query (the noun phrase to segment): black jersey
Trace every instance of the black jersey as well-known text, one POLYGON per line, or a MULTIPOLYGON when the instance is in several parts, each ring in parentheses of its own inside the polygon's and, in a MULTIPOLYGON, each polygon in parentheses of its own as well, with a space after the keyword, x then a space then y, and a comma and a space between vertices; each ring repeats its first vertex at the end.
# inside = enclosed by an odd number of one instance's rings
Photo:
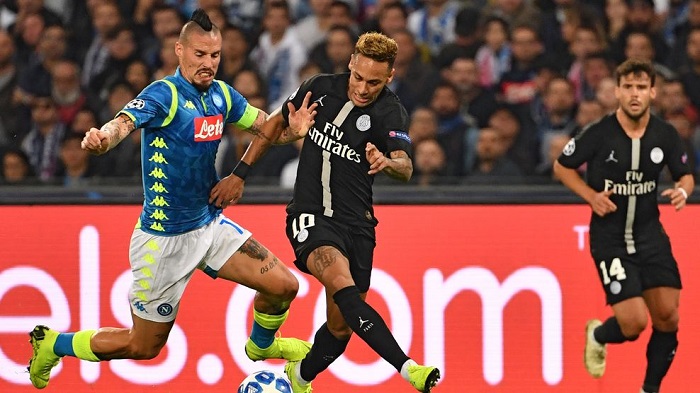
POLYGON ((668 166, 674 181, 691 172, 687 164, 687 156, 683 149, 679 135, 671 125, 652 115, 643 136, 635 139, 628 137, 614 113, 605 117, 585 130, 567 144, 558 160, 560 164, 568 168, 576 168, 585 163, 587 164, 587 184, 596 191, 612 190, 611 201, 617 206, 617 210, 602 217, 592 213, 590 229, 591 246, 619 247, 629 254, 634 254, 638 246, 644 242, 653 242, 663 231, 659 218, 657 194, 657 182, 664 166, 668 166))
MULTIPOLYGON (((365 152, 366 142, 371 142, 384 154, 400 150, 411 156, 411 144, 408 135, 408 114, 395 94, 385 87, 374 102, 366 107, 356 107, 347 96, 349 73, 330 75, 317 75, 304 82, 289 99, 298 109, 308 90, 313 94, 311 100, 318 103, 315 123, 306 136, 300 155, 293 198, 287 208, 288 213, 303 212, 321 214, 341 220, 349 225, 373 226, 377 225, 372 206, 372 187, 374 176, 368 174, 369 166, 365 152)), ((288 110, 285 102, 283 106, 283 117, 288 120, 288 110)))

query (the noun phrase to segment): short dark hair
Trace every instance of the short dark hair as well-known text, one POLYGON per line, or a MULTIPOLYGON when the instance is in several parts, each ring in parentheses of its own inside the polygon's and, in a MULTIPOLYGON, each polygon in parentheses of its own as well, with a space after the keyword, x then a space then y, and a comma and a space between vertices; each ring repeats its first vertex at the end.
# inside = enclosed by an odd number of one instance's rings
POLYGON ((639 59, 628 59, 618 66, 615 72, 617 85, 619 86, 622 77, 632 74, 639 77, 641 74, 645 74, 651 79, 651 87, 654 87, 656 78, 656 72, 651 62, 647 60, 639 59))

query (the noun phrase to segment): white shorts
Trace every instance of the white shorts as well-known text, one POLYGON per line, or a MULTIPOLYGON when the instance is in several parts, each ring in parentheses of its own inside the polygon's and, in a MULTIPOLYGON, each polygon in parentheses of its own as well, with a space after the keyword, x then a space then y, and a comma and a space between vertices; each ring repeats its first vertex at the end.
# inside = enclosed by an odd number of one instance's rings
POLYGON ((245 242, 252 234, 244 228, 220 214, 216 219, 204 227, 176 236, 157 236, 135 228, 130 243, 130 261, 133 277, 133 281, 129 294, 129 301, 134 315, 146 320, 158 322, 169 322, 175 319, 182 294, 196 269, 202 270, 215 279, 218 271, 224 264, 245 242))

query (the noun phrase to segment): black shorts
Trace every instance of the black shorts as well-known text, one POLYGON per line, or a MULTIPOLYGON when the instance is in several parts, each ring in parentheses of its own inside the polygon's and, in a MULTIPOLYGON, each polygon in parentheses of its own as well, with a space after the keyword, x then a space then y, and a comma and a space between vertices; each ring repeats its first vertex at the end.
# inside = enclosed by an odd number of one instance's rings
POLYGON ((672 253, 670 243, 666 239, 662 241, 640 247, 635 254, 629 254, 623 249, 612 250, 614 249, 597 248, 592 254, 597 272, 606 294, 606 300, 608 304, 613 305, 627 299, 642 296, 643 291, 651 288, 662 287, 682 288, 681 279, 677 263, 672 253))
POLYGON ((310 274, 306 263, 311 252, 321 246, 331 246, 339 250, 349 261, 350 272, 355 284, 362 293, 367 292, 370 286, 370 282, 373 257, 373 253, 376 243, 374 227, 352 226, 340 223, 333 219, 320 214, 300 213, 295 213, 287 215, 286 228, 286 233, 294 250, 296 259, 294 263, 299 270, 305 273, 310 274))

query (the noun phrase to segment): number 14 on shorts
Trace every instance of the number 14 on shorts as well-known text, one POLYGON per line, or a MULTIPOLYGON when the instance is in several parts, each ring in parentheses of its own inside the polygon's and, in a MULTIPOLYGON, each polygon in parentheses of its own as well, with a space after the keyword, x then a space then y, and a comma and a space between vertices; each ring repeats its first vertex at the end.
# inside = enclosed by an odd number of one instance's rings
POLYGON ((608 267, 605 261, 600 261, 599 266, 600 270, 603 277, 603 284, 606 285, 610 284, 611 280, 611 277, 618 281, 626 279, 626 275, 624 267, 622 265, 620 258, 614 258, 608 267))

